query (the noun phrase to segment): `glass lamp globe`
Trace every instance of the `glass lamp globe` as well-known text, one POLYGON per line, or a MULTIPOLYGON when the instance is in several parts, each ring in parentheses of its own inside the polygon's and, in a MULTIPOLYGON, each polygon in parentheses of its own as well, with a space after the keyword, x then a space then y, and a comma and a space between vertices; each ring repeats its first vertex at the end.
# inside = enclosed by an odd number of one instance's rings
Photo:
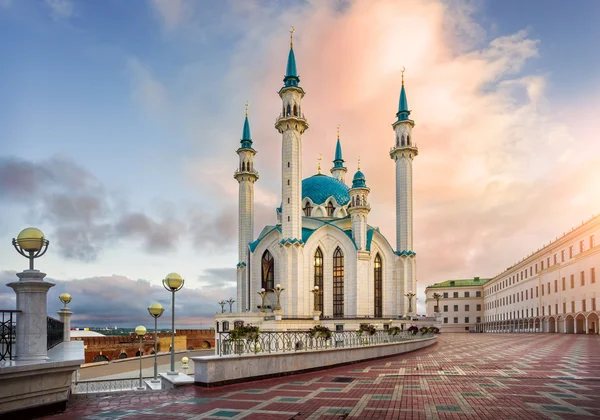
POLYGON ((163 281, 163 282, 167 288, 173 291, 176 291, 181 288, 181 287, 183 283, 183 278, 177 273, 173 272, 168 274, 163 281))
POLYGON ((187 365, 189 361, 188 357, 183 357, 182 359, 182 363, 185 365, 186 363, 187 365))
POLYGON ((163 314, 164 310, 163 306, 159 303, 152 303, 148 308, 149 313, 153 316, 155 317, 159 317, 163 314))
POLYGON ((43 244, 45 238, 43 232, 36 228, 30 227, 22 230, 19 234, 17 238, 17 244, 23 251, 28 252, 36 252, 40 250, 43 244))
POLYGON ((140 337, 144 336, 145 335, 147 331, 145 327, 140 325, 135 328, 135 333, 140 337))
POLYGON ((66 305, 71 302, 72 298, 70 294, 68 293, 63 293, 59 295, 59 300, 65 305, 66 305))

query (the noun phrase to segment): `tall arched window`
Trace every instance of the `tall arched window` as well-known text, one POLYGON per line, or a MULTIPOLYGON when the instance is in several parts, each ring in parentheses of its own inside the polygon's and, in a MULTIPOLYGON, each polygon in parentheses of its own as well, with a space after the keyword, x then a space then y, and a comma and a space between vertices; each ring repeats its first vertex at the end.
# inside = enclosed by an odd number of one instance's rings
POLYGON ((323 312, 323 255, 321 249, 317 248, 314 258, 314 286, 318 286, 322 293, 315 296, 317 301, 315 306, 316 310, 323 312))
POLYGON ((291 112, 291 107, 288 103, 287 108, 286 118, 288 116, 290 116, 291 112))
POLYGON ((403 134, 401 137, 401 146, 405 146, 405 138, 403 134))
POLYGON ((332 202, 330 200, 326 207, 327 211, 328 218, 329 217, 333 217, 335 208, 332 202))
POLYGON ((337 247, 333 256, 333 317, 343 317, 344 313, 344 257, 341 249, 337 247))
POLYGON ((274 260, 270 252, 267 249, 262 256, 262 278, 261 287, 267 290, 274 289, 274 260))
POLYGON ((295 104, 293 107, 293 114, 294 116, 298 116, 297 106, 295 104))
POLYGON ((379 253, 377 253, 374 262, 374 317, 378 318, 382 317, 382 262, 379 253))

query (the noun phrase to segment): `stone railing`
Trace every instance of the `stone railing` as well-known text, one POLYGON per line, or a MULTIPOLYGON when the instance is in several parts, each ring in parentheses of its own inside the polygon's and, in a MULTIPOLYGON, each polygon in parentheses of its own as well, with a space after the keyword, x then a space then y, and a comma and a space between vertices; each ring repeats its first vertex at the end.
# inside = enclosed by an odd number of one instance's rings
POLYGON ((47 317, 47 348, 48 350, 63 342, 64 340, 64 323, 51 317, 47 317))
POLYGON ((12 360, 14 345, 16 338, 16 314, 22 311, 19 310, 0 310, 0 361, 8 360, 12 360))
POLYGON ((219 341, 216 349, 218 356, 283 352, 290 352, 319 350, 333 348, 347 348, 410 341, 433 336, 433 332, 424 334, 419 331, 416 335, 406 331, 401 331, 394 335, 388 334, 387 330, 381 330, 372 335, 365 333, 359 335, 357 331, 332 331, 330 338, 311 336, 309 331, 259 332, 257 339, 231 339, 230 332, 218 332, 219 341))

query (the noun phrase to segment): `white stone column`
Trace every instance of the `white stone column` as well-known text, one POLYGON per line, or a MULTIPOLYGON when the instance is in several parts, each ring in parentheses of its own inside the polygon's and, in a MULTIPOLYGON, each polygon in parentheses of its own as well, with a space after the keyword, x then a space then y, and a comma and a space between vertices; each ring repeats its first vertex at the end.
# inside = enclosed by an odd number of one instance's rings
POLYGON ((60 317, 60 321, 64 323, 64 336, 63 341, 65 342, 69 342, 71 336, 70 331, 70 325, 71 321, 70 320, 72 313, 70 309, 65 307, 58 311, 57 313, 60 317))
POLYGON ((585 334, 589 334, 589 327, 588 320, 586 317, 585 322, 585 334))
POLYGON ((48 290, 55 285, 42 279, 47 275, 37 270, 26 270, 17 274, 19 281, 7 284, 7 286, 12 288, 16 294, 16 309, 22 312, 17 314, 16 331, 16 355, 15 359, 20 361, 47 360, 47 296, 48 290))

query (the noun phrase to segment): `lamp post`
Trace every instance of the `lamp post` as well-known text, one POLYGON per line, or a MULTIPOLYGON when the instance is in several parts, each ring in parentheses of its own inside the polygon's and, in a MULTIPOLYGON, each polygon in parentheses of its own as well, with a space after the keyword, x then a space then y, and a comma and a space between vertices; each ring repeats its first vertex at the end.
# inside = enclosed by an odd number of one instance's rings
POLYGON ((18 315, 15 341, 16 347, 15 359, 22 361, 47 360, 47 330, 45 326, 47 321, 47 292, 54 284, 43 280, 46 274, 34 269, 34 259, 43 256, 48 248, 49 242, 39 229, 29 227, 21 231, 11 242, 18 253, 29 260, 29 269, 16 274, 20 280, 6 284, 16 293, 16 309, 20 311, 18 315))
POLYGON ((29 270, 34 270, 34 259, 40 257, 46 253, 49 243, 49 241, 45 238, 43 233, 37 228, 30 227, 25 229, 20 232, 16 239, 12 239, 12 243, 18 253, 29 259, 29 270))
POLYGON ((233 298, 230 298, 230 299, 226 301, 229 305, 229 312, 232 313, 232 306, 235 301, 233 298))
POLYGON ((409 304, 408 310, 408 314, 411 314, 412 312, 412 298, 417 295, 411 291, 404 295, 408 298, 409 304))
POLYGON ((276 294, 277 300, 276 307, 275 305, 275 310, 281 310, 280 300, 280 296, 281 294, 285 289, 280 286, 282 285, 278 284, 277 284, 274 289, 271 290, 276 294))
POLYGON ((217 303, 221 306, 222 312, 220 313, 224 313, 225 311, 225 309, 224 308, 227 302, 223 300, 217 303))
POLYGON ((155 321, 154 336, 154 377, 152 382, 156 383, 159 382, 157 375, 158 375, 157 368, 157 319, 164 313, 164 309, 160 303, 152 303, 148 308, 149 314, 153 317, 155 321))
POLYGON ((172 292, 172 331, 171 354, 171 370, 167 373, 170 375, 176 375, 179 373, 175 369, 175 292, 179 291, 183 287, 184 283, 184 279, 178 274, 173 272, 168 274, 163 280, 163 285, 168 291, 172 292))
POLYGON ((60 318, 61 322, 63 322, 63 342, 70 342, 70 318, 72 313, 68 307, 67 309, 67 304, 71 302, 72 298, 69 293, 63 293, 59 295, 59 300, 63 303, 63 307, 57 312, 60 318))
POLYGON ((314 296, 314 310, 315 312, 318 311, 319 295, 320 295, 324 292, 318 288, 320 287, 315 285, 313 289, 310 290, 310 294, 311 292, 314 296))
POLYGON ((188 363, 189 361, 188 357, 183 357, 182 360, 182 367, 184 371, 184 375, 185 373, 187 376, 187 371, 189 367, 188 363))
POLYGON ((143 339, 147 331, 145 327, 140 325, 135 328, 135 332, 138 337, 139 337, 140 341, 139 354, 140 352, 140 368, 139 385, 138 389, 141 390, 145 389, 145 387, 143 387, 142 366, 143 339))
POLYGON ((257 292, 261 297, 261 312, 266 312, 265 307, 265 300, 267 293, 265 289, 263 288, 258 292, 257 292))

